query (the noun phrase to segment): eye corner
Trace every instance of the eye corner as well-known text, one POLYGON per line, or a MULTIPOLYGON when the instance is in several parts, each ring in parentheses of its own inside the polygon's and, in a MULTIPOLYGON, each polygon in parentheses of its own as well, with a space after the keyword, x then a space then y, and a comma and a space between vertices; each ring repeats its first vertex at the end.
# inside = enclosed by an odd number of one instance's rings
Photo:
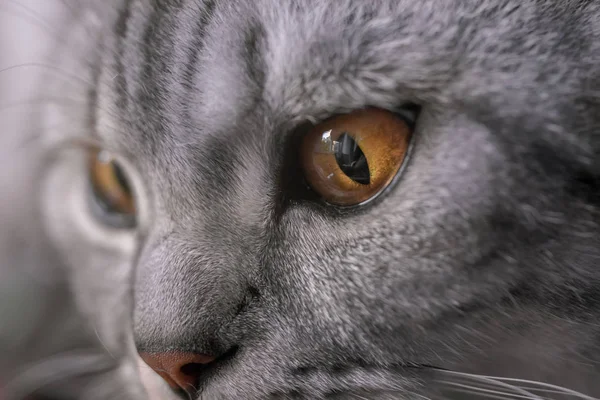
POLYGON ((415 127, 422 110, 422 106, 416 103, 404 103, 400 106, 394 109, 393 112, 406 122, 411 130, 414 130, 415 127))

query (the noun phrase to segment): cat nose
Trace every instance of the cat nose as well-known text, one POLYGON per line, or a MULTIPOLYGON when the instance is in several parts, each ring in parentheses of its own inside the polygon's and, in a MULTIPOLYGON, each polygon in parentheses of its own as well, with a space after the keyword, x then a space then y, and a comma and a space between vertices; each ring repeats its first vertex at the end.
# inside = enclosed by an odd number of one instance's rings
POLYGON ((161 353, 140 353, 141 357, 146 364, 157 373, 175 390, 182 390, 188 393, 196 391, 200 375, 206 365, 214 361, 216 357, 192 353, 178 352, 163 352, 161 353))

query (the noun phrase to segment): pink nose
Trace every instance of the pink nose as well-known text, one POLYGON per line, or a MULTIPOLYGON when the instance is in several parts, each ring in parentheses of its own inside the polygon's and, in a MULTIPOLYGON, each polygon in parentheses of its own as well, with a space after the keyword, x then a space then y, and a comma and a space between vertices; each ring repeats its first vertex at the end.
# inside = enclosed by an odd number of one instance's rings
POLYGON ((177 352, 168 352, 164 353, 140 353, 141 358, 175 390, 180 389, 189 392, 195 391, 197 388, 199 377, 204 365, 208 364, 215 360, 215 357, 204 355, 191 353, 177 352))

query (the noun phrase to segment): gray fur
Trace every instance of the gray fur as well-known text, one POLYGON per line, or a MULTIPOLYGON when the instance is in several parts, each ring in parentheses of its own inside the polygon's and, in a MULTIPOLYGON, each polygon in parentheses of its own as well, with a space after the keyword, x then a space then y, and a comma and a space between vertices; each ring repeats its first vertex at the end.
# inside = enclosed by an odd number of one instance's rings
MULTIPOLYGON (((47 61, 64 73, 46 73, 43 92, 78 100, 51 102, 38 109, 40 138, 25 163, 29 169, 21 197, 42 199, 17 218, 10 213, 19 198, 2 199, 2 221, 19 227, 45 262, 55 261, 68 280, 77 310, 66 314, 94 327, 97 334, 85 339, 117 356, 114 368, 131 371, 134 344, 146 351, 182 350, 220 355, 236 348, 235 356, 217 371, 209 371, 202 383, 200 399, 327 398, 450 398, 446 381, 461 384, 450 371, 546 382, 599 398, 600 318, 600 3, 596 1, 473 0, 281 1, 117 1, 105 2, 74 1, 58 33, 61 38, 47 61), (375 204, 347 213, 288 193, 295 177, 287 162, 293 158, 292 141, 302 123, 369 105, 394 110, 408 102, 421 104, 411 159, 398 184, 375 204), (134 232, 116 232, 98 223, 87 209, 84 156, 78 147, 62 148, 62 140, 93 139, 120 156, 140 200, 140 227, 134 232)), ((31 252, 9 244, 14 231, 5 230, 1 250, 12 260, 31 252)), ((104 384, 124 391, 123 374, 104 384)), ((16 192, 16 182, 3 183, 2 194, 16 192)), ((135 378, 126 377, 134 391, 135 378)))

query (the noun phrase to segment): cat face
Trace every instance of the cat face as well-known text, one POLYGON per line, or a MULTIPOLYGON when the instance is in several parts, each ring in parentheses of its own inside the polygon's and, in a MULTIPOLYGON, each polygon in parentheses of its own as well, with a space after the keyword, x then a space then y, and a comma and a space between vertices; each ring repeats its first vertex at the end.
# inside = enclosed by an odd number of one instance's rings
MULTIPOLYGON (((507 396, 553 397, 539 384, 504 379, 538 381, 600 396, 595 359, 600 353, 597 336, 600 241, 598 82, 600 8, 588 2, 485 1, 481 2, 386 1, 208 2, 186 1, 126 1, 82 7, 81 24, 85 31, 77 72, 87 83, 66 85, 83 99, 77 106, 56 106, 49 115, 72 122, 68 133, 104 151, 69 149, 43 175, 44 220, 55 247, 77 268, 77 288, 94 279, 102 289, 117 292, 100 306, 94 291, 77 299, 106 331, 101 337, 115 337, 114 312, 133 291, 133 340, 142 357, 174 387, 196 398, 419 398, 465 398, 465 392, 482 399, 493 390, 507 396), (402 129, 405 147, 380 190, 343 206, 312 176, 305 160, 314 156, 306 140, 323 126, 352 134, 373 123, 387 117, 402 129), (94 157, 109 161, 108 184, 94 157), (350 122, 338 129, 336 123, 350 115, 350 122), (98 209, 98 197, 111 207, 98 209)), ((359 141, 373 180, 377 169, 400 145, 371 144, 359 141)), ((72 64, 73 44, 56 58, 72 64)), ((65 80, 46 90, 64 90, 65 80)))

